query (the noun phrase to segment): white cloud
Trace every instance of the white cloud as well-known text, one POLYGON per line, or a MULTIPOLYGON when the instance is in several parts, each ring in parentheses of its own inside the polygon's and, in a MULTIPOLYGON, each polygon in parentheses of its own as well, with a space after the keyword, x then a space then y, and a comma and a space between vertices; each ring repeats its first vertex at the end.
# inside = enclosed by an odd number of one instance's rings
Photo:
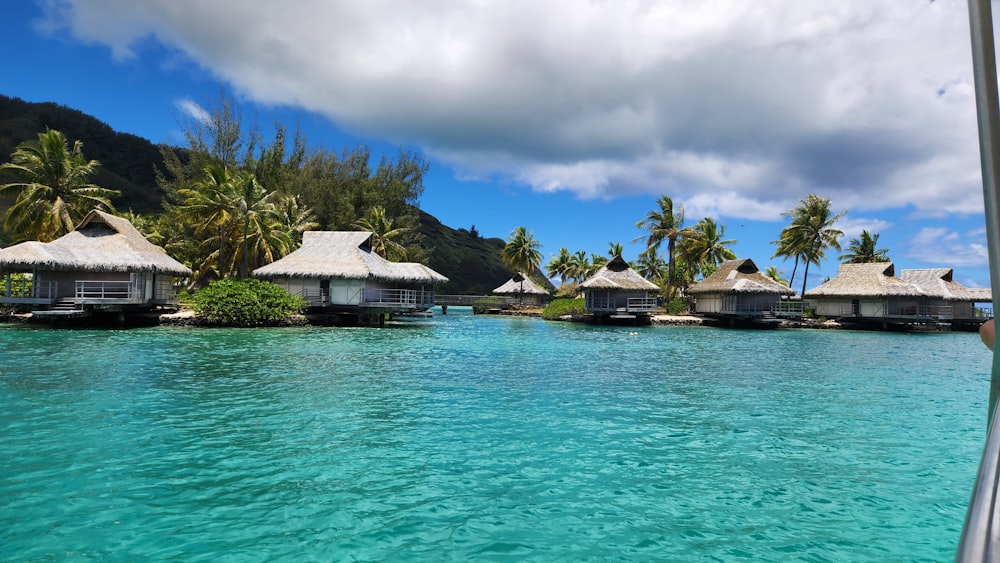
POLYGON ((448 164, 464 177, 489 177, 525 183, 540 191, 570 190, 585 198, 666 193, 696 209, 749 219, 772 219, 810 192, 832 198, 836 207, 868 211, 906 207, 925 214, 982 212, 967 7, 965 1, 844 0, 836 3, 783 0, 643 1, 429 0, 421 3, 242 0, 62 0, 49 11, 51 27, 66 26, 79 40, 107 44, 117 58, 135 56, 142 41, 159 41, 256 102, 300 107, 326 116, 346 131, 422 147, 438 164, 448 164))
POLYGON ((852 239, 856 239, 860 237, 862 231, 867 230, 873 237, 877 234, 880 239, 878 245, 879 249, 885 247, 885 239, 882 234, 891 227, 892 223, 886 220, 870 218, 853 218, 848 215, 844 217, 836 223, 835 227, 845 233, 841 240, 841 244, 845 246, 849 244, 852 239))
POLYGON ((974 233, 959 233, 943 227, 926 227, 917 232, 903 252, 905 256, 924 263, 931 266, 966 267, 972 268, 988 266, 988 253, 987 246, 981 242, 981 234, 974 233))
POLYGON ((190 99, 186 98, 175 102, 175 105, 182 114, 202 123, 209 123, 211 120, 211 114, 199 104, 190 99))

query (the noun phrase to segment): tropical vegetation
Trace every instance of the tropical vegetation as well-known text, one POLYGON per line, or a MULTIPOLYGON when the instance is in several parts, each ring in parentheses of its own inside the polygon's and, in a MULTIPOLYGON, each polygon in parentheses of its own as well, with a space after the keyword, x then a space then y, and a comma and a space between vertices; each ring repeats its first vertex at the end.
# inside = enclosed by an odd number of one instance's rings
POLYGON ((801 295, 805 294, 809 268, 811 264, 819 265, 829 247, 841 251, 839 239, 844 233, 833 226, 847 211, 842 211, 836 214, 832 213, 830 200, 810 193, 798 206, 785 212, 784 216, 791 219, 791 223, 781 231, 779 239, 773 242, 778 248, 772 257, 794 258, 795 262, 790 283, 794 283, 795 273, 800 261, 805 264, 801 295))
POLYGON ((73 230, 88 212, 96 208, 114 213, 110 199, 121 193, 103 188, 89 181, 100 165, 97 161, 84 159, 81 141, 75 141, 71 149, 62 132, 48 129, 38 134, 37 141, 26 141, 18 145, 12 156, 12 162, 0 165, 0 171, 14 177, 15 181, 0 185, 0 195, 12 193, 15 199, 4 215, 3 227, 13 242, 28 240, 51 241, 73 230))
POLYGON ((578 317, 586 314, 584 298, 557 298, 548 303, 541 314, 542 318, 550 320, 555 320, 568 315, 578 317))
POLYGON ((847 253, 841 255, 840 260, 845 263, 877 263, 890 262, 887 248, 878 248, 879 233, 870 233, 866 230, 862 230, 860 236, 851 240, 848 245, 847 249, 847 253))
POLYGON ((683 228, 684 214, 683 206, 679 206, 676 210, 670 197, 663 195, 657 201, 658 208, 648 212, 644 218, 635 225, 647 233, 636 238, 634 242, 643 242, 647 245, 643 253, 658 251, 663 242, 667 241, 667 253, 666 258, 668 270, 664 285, 664 294, 668 299, 672 297, 672 287, 675 281, 675 250, 678 239, 695 235, 695 230, 683 228))
POLYGON ((290 323, 304 310, 307 304, 302 297, 292 295, 273 283, 252 278, 231 278, 214 281, 193 296, 193 305, 196 317, 203 324, 215 326, 242 327, 253 327, 276 326, 290 323))
MULTIPOLYGON (((533 233, 528 231, 524 226, 519 226, 513 230, 502 251, 502 259, 505 265, 525 276, 529 276, 539 269, 542 258, 540 249, 542 244, 534 238, 533 233)), ((523 293, 523 276, 520 283, 521 289, 519 293, 523 293)))

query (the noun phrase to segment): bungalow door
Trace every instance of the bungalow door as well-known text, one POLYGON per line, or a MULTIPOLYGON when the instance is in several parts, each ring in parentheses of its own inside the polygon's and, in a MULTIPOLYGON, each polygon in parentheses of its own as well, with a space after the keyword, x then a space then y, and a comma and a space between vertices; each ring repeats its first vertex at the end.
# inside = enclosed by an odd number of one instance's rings
POLYGON ((851 303, 852 311, 852 316, 856 317, 860 316, 860 299, 853 299, 851 303))

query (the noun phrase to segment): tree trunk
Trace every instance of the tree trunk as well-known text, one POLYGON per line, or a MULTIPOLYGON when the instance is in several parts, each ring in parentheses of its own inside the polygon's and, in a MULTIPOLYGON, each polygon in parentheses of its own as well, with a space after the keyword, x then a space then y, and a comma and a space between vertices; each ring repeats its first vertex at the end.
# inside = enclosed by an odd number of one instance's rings
POLYGON ((668 241, 668 273, 665 291, 666 291, 667 307, 667 311, 669 314, 669 307, 671 299, 671 290, 672 280, 674 276, 674 261, 675 239, 671 237, 668 241))

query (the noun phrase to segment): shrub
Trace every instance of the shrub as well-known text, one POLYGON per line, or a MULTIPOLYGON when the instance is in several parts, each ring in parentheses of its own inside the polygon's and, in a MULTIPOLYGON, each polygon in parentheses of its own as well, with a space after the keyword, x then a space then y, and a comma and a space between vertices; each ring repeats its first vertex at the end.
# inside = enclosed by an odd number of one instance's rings
POLYGON ((665 310, 668 315, 682 315, 690 311, 689 303, 683 298, 675 297, 666 304, 665 310))
POLYGON ((583 298, 557 298, 550 302, 545 308, 542 313, 542 318, 552 320, 566 315, 581 316, 585 314, 585 303, 583 298))
POLYGON ((214 282, 194 295, 193 304, 196 316, 202 323, 219 326, 246 327, 275 326, 289 323, 295 315, 300 314, 308 305, 302 297, 292 295, 273 283, 251 278, 229 278, 214 282))

